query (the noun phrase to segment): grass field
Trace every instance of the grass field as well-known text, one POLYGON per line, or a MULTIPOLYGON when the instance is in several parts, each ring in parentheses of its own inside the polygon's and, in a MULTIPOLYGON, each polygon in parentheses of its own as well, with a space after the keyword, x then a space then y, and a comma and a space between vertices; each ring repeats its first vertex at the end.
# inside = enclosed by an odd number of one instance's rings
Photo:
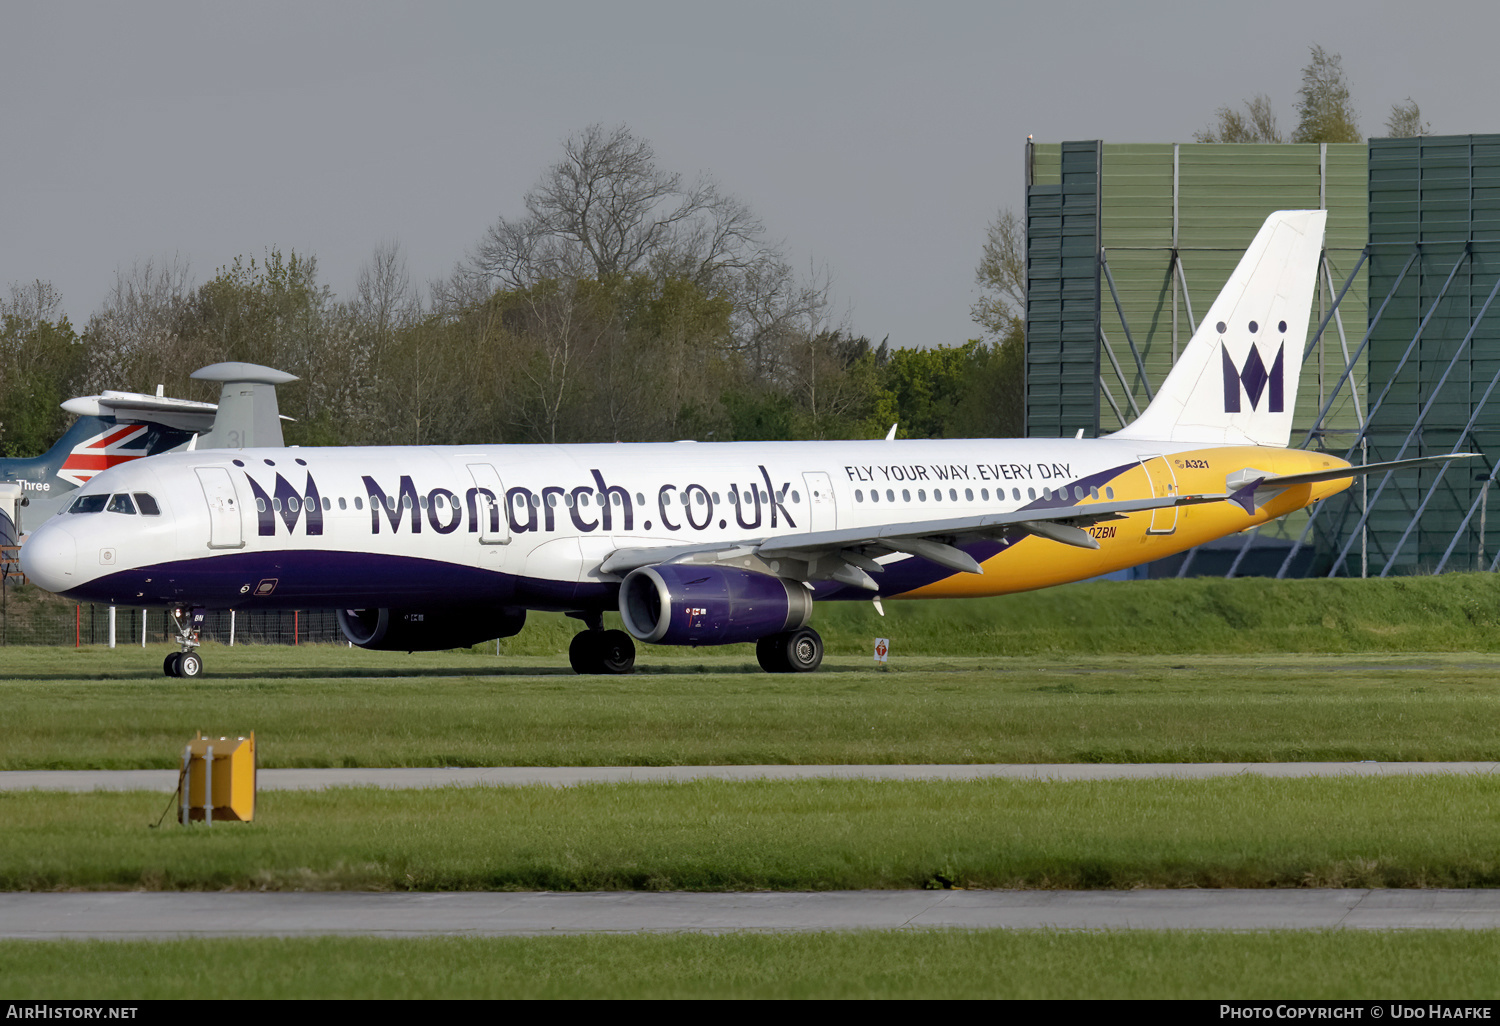
MULTIPOLYGON (((170 766, 191 732, 257 732, 263 766, 1500 759, 1500 580, 1487 574, 1383 581, 1172 581, 1080 585, 985 601, 888 604, 884 620, 863 603, 819 606, 816 622, 831 653, 823 673, 793 678, 759 674, 750 649, 643 649, 636 677, 575 678, 562 655, 576 623, 537 615, 519 638, 461 653, 370 653, 334 646, 208 648, 208 679, 188 683, 159 677, 164 649, 10 649, 0 654, 0 769, 170 766), (894 641, 890 672, 872 669, 868 645, 877 633, 894 641)), ((702 889, 879 887, 1500 886, 1500 780, 1473 778, 1100 782, 775 782, 262 794, 256 824, 150 830, 167 797, 155 794, 0 794, 0 888, 702 889)), ((1500 933, 1062 933, 1030 931, 392 940, 346 938, 138 943, 0 942, 0 997, 905 997, 1492 998, 1500 984, 1500 933)))
POLYGON ((0 942, 0 998, 141 999, 367 998, 960 998, 1429 999, 1435 997, 1492 1001, 1500 986, 1500 933, 1492 931, 1202 933, 1003 931, 864 932, 765 935, 577 936, 516 939, 440 938, 413 940, 346 938, 132 942, 0 942))
POLYGON ((831 653, 821 673, 786 677, 759 673, 749 645, 696 650, 642 646, 638 674, 627 678, 575 677, 562 654, 578 624, 559 615, 535 614, 522 636, 461 653, 381 653, 336 646, 205 646, 209 677, 193 682, 168 680, 158 670, 168 647, 10 648, 0 655, 0 769, 174 766, 181 740, 200 728, 212 734, 257 730, 265 766, 552 765, 740 763, 1375 760, 1487 760, 1500 758, 1494 725, 1500 715, 1500 577, 1459 573, 1436 578, 1357 581, 1182 580, 1085 584, 987 600, 888 603, 884 620, 863 603, 823 604, 817 618, 831 653), (875 633, 892 638, 893 663, 878 672, 868 654, 875 633))
POLYGON ((792 890, 947 887, 1015 888, 1500 886, 1500 780, 1488 775, 1421 778, 1222 779, 1077 782, 999 781, 946 782, 772 781, 384 791, 371 788, 262 793, 254 823, 185 829, 170 822, 149 830, 168 802, 161 793, 0 793, 0 889, 555 890, 792 890))
POLYGON ((704 672, 643 673, 623 678, 581 677, 519 657, 369 653, 332 646, 211 649, 206 659, 218 676, 188 683, 140 670, 135 678, 83 680, 115 666, 160 661, 157 651, 25 649, 0 674, 0 769, 175 767, 184 741, 200 728, 213 736, 257 732, 261 766, 607 765, 1350 760, 1494 760, 1500 757, 1500 656, 1481 654, 1231 656, 907 657, 886 673, 861 660, 834 658, 816 675, 742 673, 735 657, 710 654, 667 666, 704 672))

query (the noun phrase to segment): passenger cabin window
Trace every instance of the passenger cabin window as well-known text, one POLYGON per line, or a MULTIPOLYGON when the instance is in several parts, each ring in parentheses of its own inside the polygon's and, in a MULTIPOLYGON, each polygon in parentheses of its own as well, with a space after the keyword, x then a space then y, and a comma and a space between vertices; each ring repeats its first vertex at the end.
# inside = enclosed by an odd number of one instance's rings
POLYGON ((104 511, 110 497, 106 494, 93 494, 79 497, 72 506, 70 512, 75 514, 86 513, 96 513, 104 511))
POLYGON ((128 494, 121 493, 111 496, 107 508, 108 512, 130 515, 136 515, 135 505, 128 494))
POLYGON ((135 493, 134 497, 140 513, 147 516, 156 516, 160 515, 160 510, 157 502, 154 497, 147 493, 135 493))

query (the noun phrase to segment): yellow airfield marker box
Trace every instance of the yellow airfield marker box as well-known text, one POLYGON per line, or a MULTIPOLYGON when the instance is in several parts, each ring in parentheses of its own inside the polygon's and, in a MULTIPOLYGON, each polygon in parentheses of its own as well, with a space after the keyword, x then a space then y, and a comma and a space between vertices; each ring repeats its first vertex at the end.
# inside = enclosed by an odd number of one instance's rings
POLYGON ((213 820, 248 821, 253 819, 256 788, 256 760, 254 731, 247 738, 206 737, 199 731, 197 737, 186 745, 183 753, 182 780, 180 791, 179 823, 202 820, 211 824, 213 820))

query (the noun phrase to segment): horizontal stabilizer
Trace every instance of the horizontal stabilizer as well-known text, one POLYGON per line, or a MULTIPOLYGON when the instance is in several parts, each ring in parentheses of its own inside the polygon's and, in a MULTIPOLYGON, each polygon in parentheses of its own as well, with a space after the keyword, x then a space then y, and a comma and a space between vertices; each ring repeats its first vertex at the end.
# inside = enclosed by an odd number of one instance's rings
POLYGON ((217 409, 216 404, 152 395, 106 390, 97 395, 72 398, 62 403, 61 408, 77 416, 110 417, 121 423, 153 423, 178 430, 192 432, 204 432, 212 427, 217 409))
POLYGON ((1230 492, 1229 499, 1253 515, 1255 508, 1265 503, 1258 500, 1262 493, 1278 492, 1294 486, 1358 477, 1374 473, 1436 465, 1462 459, 1477 458, 1480 453, 1452 453, 1438 456, 1424 457, 1370 464, 1345 466, 1340 468, 1289 475, 1265 475, 1253 470, 1244 470, 1228 477, 1226 487, 1230 492))

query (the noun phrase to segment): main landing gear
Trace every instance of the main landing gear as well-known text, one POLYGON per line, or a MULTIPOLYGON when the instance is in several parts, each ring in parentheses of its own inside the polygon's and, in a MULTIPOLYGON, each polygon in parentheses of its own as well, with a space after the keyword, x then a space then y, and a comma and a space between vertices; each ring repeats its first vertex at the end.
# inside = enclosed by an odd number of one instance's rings
POLYGON ((767 673, 811 672, 817 669, 823 658, 823 643, 819 634, 809 626, 773 635, 758 640, 756 648, 758 662, 767 673))
POLYGON ((585 622, 588 628, 574 636, 569 647, 570 664, 576 673, 592 675, 618 675, 631 673, 636 655, 634 640, 623 630, 603 630, 602 613, 569 613, 567 614, 585 622))
POLYGON ((201 609, 194 609, 189 616, 180 607, 171 611, 177 634, 177 641, 181 646, 181 651, 167 656, 163 665, 164 674, 171 677, 198 678, 203 671, 203 659, 196 650, 201 644, 199 637, 206 612, 201 609))

